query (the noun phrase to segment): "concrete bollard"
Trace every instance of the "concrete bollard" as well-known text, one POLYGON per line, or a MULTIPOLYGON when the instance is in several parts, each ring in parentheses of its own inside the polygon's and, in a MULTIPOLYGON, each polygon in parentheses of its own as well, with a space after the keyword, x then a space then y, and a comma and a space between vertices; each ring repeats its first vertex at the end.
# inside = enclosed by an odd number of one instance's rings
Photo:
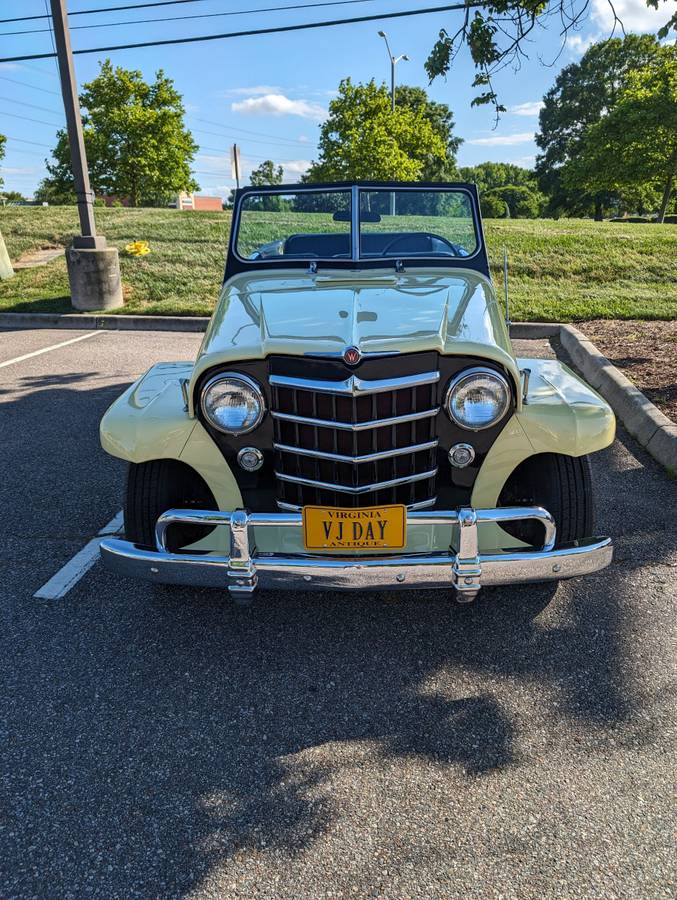
POLYGON ((67 267, 71 291, 71 303, 75 309, 84 311, 105 310, 123 306, 123 297, 117 248, 107 247, 96 249, 85 249, 70 247, 66 252, 67 267))
POLYGON ((0 234, 0 280, 13 277, 14 273, 8 253, 3 238, 1 231, 0 234))

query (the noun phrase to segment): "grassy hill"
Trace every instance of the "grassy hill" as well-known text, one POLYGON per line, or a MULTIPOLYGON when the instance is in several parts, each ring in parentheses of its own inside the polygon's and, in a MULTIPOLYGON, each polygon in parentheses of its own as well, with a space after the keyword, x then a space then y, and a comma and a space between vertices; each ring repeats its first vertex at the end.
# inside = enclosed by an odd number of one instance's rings
MULTIPOLYGON (((676 226, 627 225, 563 219, 553 220, 489 220, 484 224, 497 286, 501 290, 502 247, 509 249, 511 316, 514 321, 572 321, 605 318, 630 319, 677 319, 677 230, 676 226)), ((153 252, 144 258, 121 258, 127 313, 186 315, 210 315, 222 278, 230 221, 229 213, 180 212, 171 210, 96 209, 98 227, 111 244, 121 249, 131 240, 148 240, 153 252)), ((0 225, 11 259, 17 259, 24 251, 50 246, 66 246, 77 227, 77 210, 69 207, 11 207, 0 209, 0 225)), ((14 278, 0 283, 0 311, 71 312, 65 260, 59 259, 45 266, 17 272, 14 278)))

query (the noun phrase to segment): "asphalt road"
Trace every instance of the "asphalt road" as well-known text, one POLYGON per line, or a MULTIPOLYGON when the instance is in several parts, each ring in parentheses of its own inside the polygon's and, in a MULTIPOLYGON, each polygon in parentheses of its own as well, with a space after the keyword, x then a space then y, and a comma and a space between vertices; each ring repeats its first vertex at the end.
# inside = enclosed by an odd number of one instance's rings
POLYGON ((32 595, 120 510, 124 464, 105 456, 98 446, 97 424, 105 408, 137 374, 156 360, 190 358, 200 335, 104 333, 7 365, 3 363, 83 334, 42 330, 0 333, 0 489, 1 733, 0 894, 3 898, 264 897, 593 897, 672 898, 675 894, 672 725, 675 654, 674 606, 677 593, 677 487, 625 433, 594 460, 599 532, 614 536, 618 554, 613 568, 588 579, 562 584, 544 609, 541 589, 496 589, 467 609, 436 593, 364 596, 261 594, 250 611, 236 608, 220 593, 165 589, 113 578, 97 563, 61 601, 38 601, 32 595))

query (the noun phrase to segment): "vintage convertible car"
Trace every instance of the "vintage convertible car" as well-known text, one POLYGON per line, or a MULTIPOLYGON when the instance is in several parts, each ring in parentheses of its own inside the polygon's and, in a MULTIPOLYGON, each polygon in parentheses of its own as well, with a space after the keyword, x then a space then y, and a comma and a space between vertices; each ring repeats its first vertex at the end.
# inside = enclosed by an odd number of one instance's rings
POLYGON ((124 509, 126 540, 109 538, 100 543, 103 560, 114 572, 164 583, 226 588, 235 601, 247 603, 256 588, 333 589, 454 588, 458 600, 471 601, 483 585, 555 580, 595 572, 612 561, 611 540, 593 535, 593 502, 588 455, 613 441, 615 422, 610 407, 566 366, 553 360, 516 358, 490 276, 475 186, 355 183, 243 189, 237 192, 225 276, 218 302, 195 363, 171 362, 154 365, 109 408, 100 426, 103 448, 129 463, 124 509))

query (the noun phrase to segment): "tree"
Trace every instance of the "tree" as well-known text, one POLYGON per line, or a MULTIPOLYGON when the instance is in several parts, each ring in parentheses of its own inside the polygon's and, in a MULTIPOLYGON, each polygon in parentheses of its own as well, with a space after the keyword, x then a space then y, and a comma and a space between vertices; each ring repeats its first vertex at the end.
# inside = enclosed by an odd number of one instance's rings
POLYGON ((355 84, 347 77, 339 86, 338 96, 330 102, 328 118, 321 127, 319 145, 320 159, 312 164, 305 180, 313 182, 352 180, 418 181, 435 165, 443 166, 447 161, 447 150, 444 140, 434 128, 422 107, 396 106, 392 112, 390 95, 385 85, 377 86, 373 80, 366 84, 355 84))
POLYGON ((284 171, 282 166, 275 167, 273 160, 266 160, 253 170, 250 176, 250 182, 253 186, 276 185, 282 184, 284 171))
POLYGON ((470 167, 463 167, 459 170, 461 179, 468 182, 474 182, 477 186, 480 194, 509 185, 525 186, 537 191, 537 183, 534 171, 513 164, 487 161, 470 167))
POLYGON ((21 192, 15 191, 3 191, 0 195, 0 202, 7 203, 20 203, 25 202, 26 198, 24 196, 21 192))
POLYGON ((536 218, 540 215, 545 199, 541 193, 526 186, 506 185, 488 192, 484 196, 486 201, 499 200, 507 207, 507 215, 512 218, 536 218))
MULTIPOLYGON (((143 204, 160 204, 181 191, 192 191, 200 189, 191 174, 191 165, 198 148, 183 122, 185 111, 181 96, 161 69, 157 72, 153 84, 144 82, 141 71, 112 66, 110 60, 105 60, 96 78, 84 85, 80 100, 83 111, 83 129, 93 191, 107 195, 128 198, 132 206, 143 204)), ((70 153, 66 131, 59 131, 53 155, 55 162, 47 164, 49 175, 40 186, 40 192, 62 198, 73 195, 73 180, 70 165, 70 153)))
POLYGON ((579 155, 582 140, 588 128, 614 107, 627 81, 629 72, 645 65, 659 53, 659 44, 652 35, 628 35, 622 39, 611 39, 591 46, 578 63, 567 66, 557 76, 554 86, 546 93, 539 117, 539 130, 535 140, 542 152, 537 158, 536 169, 541 189, 551 196, 550 208, 577 214, 587 214, 593 211, 596 219, 602 219, 604 207, 616 199, 607 191, 586 192, 566 177, 566 167, 579 155))
POLYGON ((480 205, 482 216, 486 218, 505 218, 508 214, 508 207, 504 200, 492 192, 480 195, 480 205))
POLYGON ((613 108, 596 123, 588 128, 581 142, 579 156, 568 165, 566 176, 570 186, 578 184, 593 192, 605 191, 630 194, 641 204, 659 206, 658 221, 663 222, 672 191, 677 169, 677 47, 664 46, 647 66, 628 74, 626 84, 613 108))
POLYGON ((456 161, 456 155, 463 139, 453 135, 455 124, 452 111, 448 105, 430 100, 426 92, 423 88, 406 85, 396 86, 395 95, 396 106, 410 108, 416 115, 420 112, 425 120, 429 122, 434 131, 443 141, 446 151, 446 159, 442 161, 436 158, 426 159, 420 180, 435 182, 455 180, 458 176, 456 161))
MULTIPOLYGON (((473 106, 484 104, 494 105, 497 117, 504 109, 493 86, 493 76, 508 65, 517 68, 529 49, 531 31, 546 28, 554 19, 561 31, 563 45, 571 31, 576 31, 589 14, 591 5, 589 0, 466 0, 466 9, 460 26, 453 34, 443 28, 425 63, 425 67, 431 82, 440 75, 446 76, 460 51, 465 47, 469 51, 476 73, 472 85, 479 90, 472 102, 473 106)), ((658 38, 665 38, 672 29, 677 30, 677 12, 658 32, 658 38)), ((607 0, 615 25, 624 30, 614 6, 614 0, 607 0)), ((647 6, 659 9, 662 3, 671 0, 645 0, 647 6)))

